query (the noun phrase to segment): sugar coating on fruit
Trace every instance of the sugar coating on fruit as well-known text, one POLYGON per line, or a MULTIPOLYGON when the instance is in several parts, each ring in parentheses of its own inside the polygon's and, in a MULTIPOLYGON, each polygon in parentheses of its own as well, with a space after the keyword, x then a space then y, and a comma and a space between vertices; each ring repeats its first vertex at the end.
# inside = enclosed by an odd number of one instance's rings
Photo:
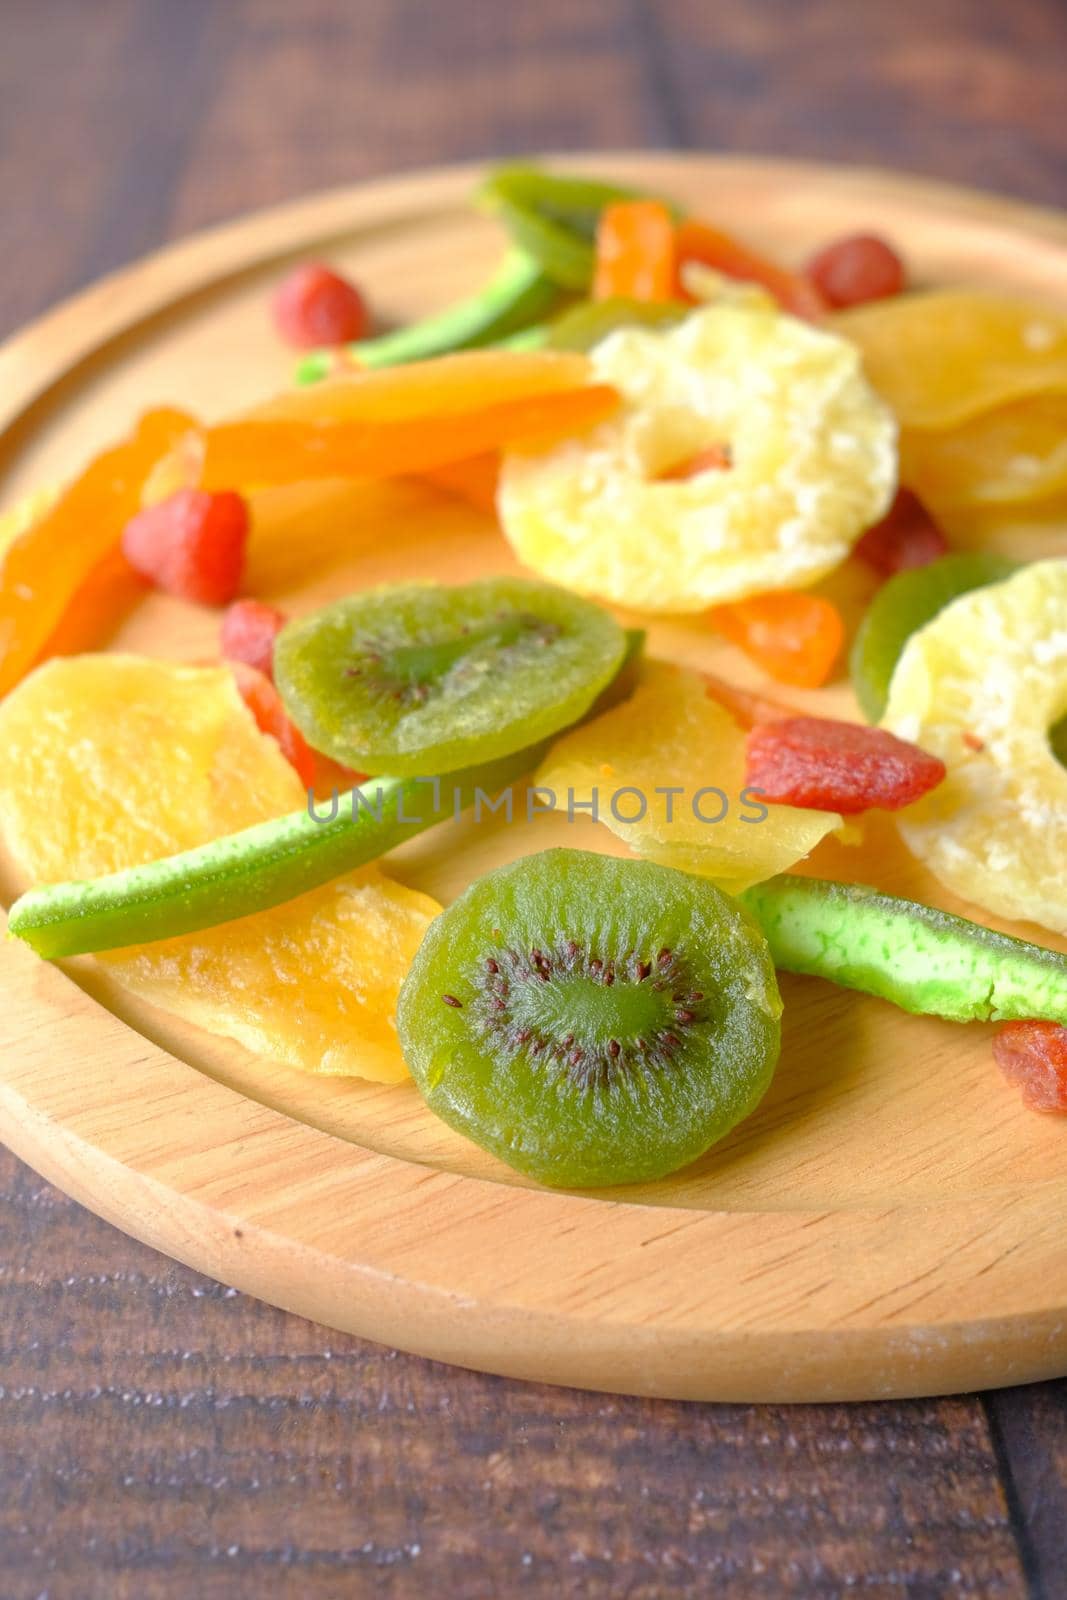
POLYGON ((510 451, 504 458, 498 503, 505 532, 522 560, 536 572, 580 591, 645 611, 686 613, 762 591, 812 583, 844 559, 864 529, 884 514, 896 484, 896 428, 894 418, 863 377, 858 351, 848 341, 765 306, 724 303, 696 311, 675 329, 660 332, 631 328, 615 332, 591 353, 595 377, 620 389, 626 403, 618 414, 583 437, 569 439, 543 452, 510 451), (714 445, 729 447, 731 467, 679 480, 662 474, 714 445))
POLYGON ((637 689, 624 703, 567 733, 552 746, 533 782, 557 810, 589 816, 588 807, 595 802, 598 817, 638 855, 712 880, 733 894, 794 865, 843 822, 838 814, 817 810, 760 806, 756 797, 746 797, 746 735, 727 710, 711 698, 699 674, 652 660, 643 666, 637 689))
POLYGON ((1067 885, 1062 868, 1067 855, 1067 770, 1054 758, 1047 731, 1067 710, 1067 559, 1035 563, 1003 582, 974 590, 951 602, 907 642, 893 675, 883 726, 941 758, 948 770, 945 782, 899 817, 905 843, 951 890, 996 915, 1029 920, 1067 934, 1067 885))
MULTIPOLYGON (((273 739, 261 733, 242 701, 228 667, 196 668, 133 656, 103 655, 58 659, 38 669, 0 705, 0 818, 10 856, 27 880, 40 883, 88 877, 144 863, 298 809, 305 803, 305 789, 273 739)), ((96 957, 119 984, 152 1003, 274 1059, 305 1070, 396 1081, 406 1076, 393 1021, 400 985, 438 904, 368 866, 270 910, 191 934, 96 957)))

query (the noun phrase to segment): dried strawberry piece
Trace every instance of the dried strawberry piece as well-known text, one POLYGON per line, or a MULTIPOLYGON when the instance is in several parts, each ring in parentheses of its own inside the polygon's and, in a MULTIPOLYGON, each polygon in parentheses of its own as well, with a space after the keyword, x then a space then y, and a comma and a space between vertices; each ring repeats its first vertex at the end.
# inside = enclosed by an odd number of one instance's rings
POLYGON ((946 766, 937 758, 883 730, 821 718, 800 716, 753 728, 747 738, 747 785, 760 790, 764 798, 776 803, 854 814, 873 808, 897 810, 913 802, 943 780, 946 766))
POLYGON ((315 787, 317 771, 316 757, 286 713, 280 697, 272 682, 261 672, 241 661, 230 661, 230 665, 240 694, 262 732, 274 738, 306 788, 315 787))
POLYGON ((220 633, 221 653, 226 660, 244 662, 273 680, 273 656, 275 639, 287 620, 285 614, 273 607, 252 599, 245 599, 234 602, 223 615, 220 633))
POLYGON ((122 534, 122 552, 129 564, 156 587, 180 598, 208 605, 223 605, 233 600, 240 585, 249 526, 248 506, 238 493, 183 489, 132 517, 122 534))
POLYGON ((889 243, 878 235, 856 234, 834 241, 815 256, 808 265, 807 275, 829 305, 836 308, 858 305, 899 294, 905 288, 906 276, 903 260, 889 243))
POLYGON ((274 321, 283 339, 297 348, 336 345, 360 339, 367 331, 368 317, 364 298, 356 287, 331 269, 321 263, 309 262, 295 268, 277 290, 273 304, 274 321))
POLYGON ((993 1040, 994 1059, 1007 1080, 1021 1089, 1024 1104, 1035 1111, 1067 1113, 1067 1028, 1055 1022, 1043 1021, 1014 1021, 1003 1025, 993 1040))
POLYGON ((902 571, 927 565, 946 554, 949 546, 944 534, 917 496, 910 490, 900 488, 886 517, 866 531, 855 546, 855 553, 882 575, 888 577, 902 571))

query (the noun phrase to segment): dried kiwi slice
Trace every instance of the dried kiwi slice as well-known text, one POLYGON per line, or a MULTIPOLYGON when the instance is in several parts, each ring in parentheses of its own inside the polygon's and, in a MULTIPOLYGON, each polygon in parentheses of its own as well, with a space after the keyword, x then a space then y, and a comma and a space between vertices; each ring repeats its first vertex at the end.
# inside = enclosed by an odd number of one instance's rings
POLYGON ((1017 571, 1017 563, 991 552, 960 552, 944 556, 924 566, 900 572, 881 585, 857 630, 850 656, 850 676, 860 707, 869 722, 879 722, 885 711, 893 673, 907 640, 955 598, 976 588, 1003 581, 1017 571))
POLYGON ((613 677, 626 652, 626 634, 609 615, 592 604, 546 584, 501 577, 452 588, 433 584, 392 586, 355 595, 290 623, 276 639, 274 676, 289 714, 313 747, 359 770, 395 775, 440 774, 502 756, 541 740, 581 717, 613 677))
POLYGON ((450 1125, 519 1170, 551 1185, 598 1186, 656 1179, 695 1159, 753 1109, 768 1086, 778 1054, 781 1003, 767 943, 743 908, 706 881, 656 864, 559 849, 521 859, 480 879, 431 924, 401 991, 397 1024, 404 1056, 428 1105, 450 1125))

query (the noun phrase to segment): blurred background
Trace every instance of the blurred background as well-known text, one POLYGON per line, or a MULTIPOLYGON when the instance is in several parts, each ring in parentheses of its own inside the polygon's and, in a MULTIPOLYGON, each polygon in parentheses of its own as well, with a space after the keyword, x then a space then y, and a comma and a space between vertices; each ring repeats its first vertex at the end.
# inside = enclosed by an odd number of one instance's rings
POLYGON ((0 269, 0 333, 80 284, 178 234, 299 193, 431 163, 520 152, 647 146, 740 151, 895 166, 1055 204, 1066 197, 1062 72, 1067 55, 1067 7, 1059 0, 613 0, 79 0, 0 0, 0 181, 7 243, 0 269))

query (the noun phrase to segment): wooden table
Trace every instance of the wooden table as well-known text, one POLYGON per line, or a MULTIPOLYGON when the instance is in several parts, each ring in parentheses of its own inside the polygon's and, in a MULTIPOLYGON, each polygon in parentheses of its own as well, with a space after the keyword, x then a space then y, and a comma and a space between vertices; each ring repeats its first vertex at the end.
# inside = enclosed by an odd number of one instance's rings
MULTIPOLYGON (((486 1596, 830 1595, 1067 1596, 1067 1382, 957 1399, 845 1407, 686 1406, 544 1389, 448 1369, 322 1330, 199 1277, 111 1230, 0 1151, 0 1600, 153 1600, 162 1597, 486 1596)), ((804 0, 534 0, 4 0, 0 54, 1 333, 98 274, 190 228, 311 189, 431 162, 537 149, 653 145, 746 150, 900 166, 1056 204, 1065 200, 1062 79, 1067 17, 1060 0, 1006 0, 978 9, 961 0, 804 0)))

